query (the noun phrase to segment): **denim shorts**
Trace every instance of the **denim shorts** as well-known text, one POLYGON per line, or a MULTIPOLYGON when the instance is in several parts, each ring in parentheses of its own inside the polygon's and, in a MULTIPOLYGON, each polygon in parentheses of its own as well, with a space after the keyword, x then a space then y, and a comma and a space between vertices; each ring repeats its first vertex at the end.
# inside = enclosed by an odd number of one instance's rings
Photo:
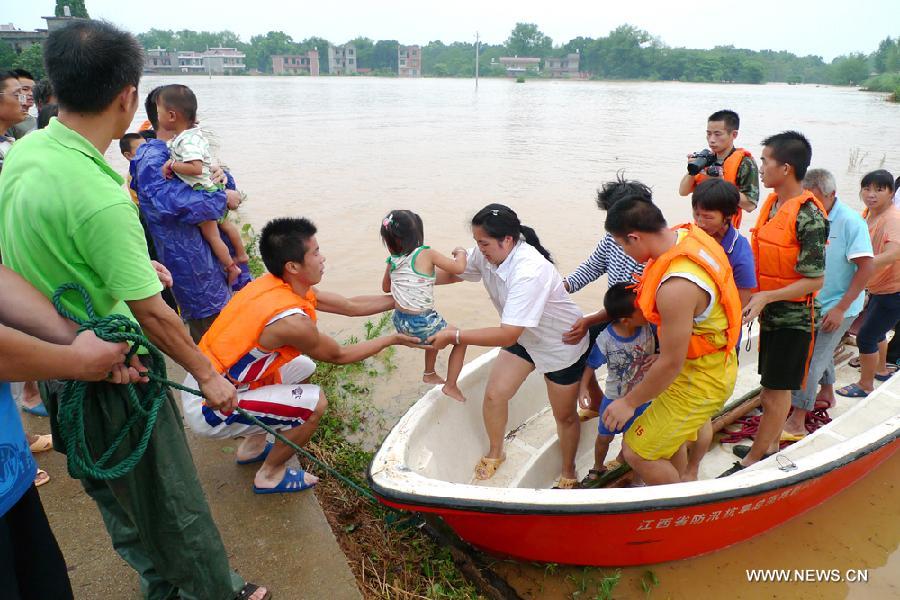
POLYGON ((447 324, 441 316, 434 310, 430 310, 426 312, 417 314, 404 312, 396 309, 393 312, 392 321, 395 328, 399 333, 419 338, 423 342, 429 337, 446 328, 447 324))

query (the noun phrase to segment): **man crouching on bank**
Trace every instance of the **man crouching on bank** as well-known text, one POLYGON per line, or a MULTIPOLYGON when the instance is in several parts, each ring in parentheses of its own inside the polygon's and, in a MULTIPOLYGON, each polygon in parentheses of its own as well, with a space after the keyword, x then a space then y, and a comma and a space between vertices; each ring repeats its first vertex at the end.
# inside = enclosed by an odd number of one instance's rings
MULTIPOLYGON (((238 390, 238 406, 300 446, 307 444, 327 406, 326 398, 318 386, 304 383, 316 369, 312 359, 339 364, 361 361, 395 344, 418 345, 418 339, 396 334, 342 347, 332 338, 319 332, 316 325, 317 310, 349 316, 373 315, 393 308, 393 298, 389 295, 362 296, 350 298, 314 289, 323 277, 325 259, 315 238, 316 227, 304 218, 281 218, 269 222, 261 232, 260 252, 268 273, 247 285, 231 299, 198 345, 217 371, 234 383, 238 390)), ((266 443, 266 432, 237 412, 227 414, 209 407, 198 397, 183 391, 182 401, 185 420, 195 432, 206 437, 221 438, 245 437, 235 453, 238 464, 262 463, 254 479, 253 492, 260 494, 299 492, 314 486, 319 479, 301 469, 287 469, 286 463, 294 451, 282 442, 266 443)), ((187 375, 185 386, 195 387, 194 377, 187 375)))

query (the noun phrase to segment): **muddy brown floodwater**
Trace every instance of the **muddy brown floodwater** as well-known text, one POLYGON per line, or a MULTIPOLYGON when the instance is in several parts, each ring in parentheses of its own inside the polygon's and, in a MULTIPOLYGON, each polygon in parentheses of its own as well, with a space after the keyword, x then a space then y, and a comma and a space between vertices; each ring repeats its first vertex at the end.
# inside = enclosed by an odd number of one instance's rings
MULTIPOLYGON (((884 96, 849 89, 813 86, 595 82, 483 80, 477 93, 471 80, 298 77, 173 78, 147 77, 141 84, 143 94, 156 85, 178 81, 190 85, 198 97, 200 122, 214 132, 220 155, 249 197, 240 217, 258 229, 274 216, 307 216, 319 226, 318 240, 328 260, 322 288, 349 295, 379 292, 386 254, 377 232, 381 218, 392 209, 409 208, 423 216, 427 244, 447 252, 457 245, 472 245, 467 220, 486 202, 503 202, 518 212, 523 222, 533 226, 565 275, 589 255, 603 234, 603 215, 594 205, 595 188, 621 171, 648 184, 671 224, 690 219, 689 200, 676 195, 687 153, 704 148, 706 116, 721 107, 739 111, 742 122, 738 143, 758 157, 763 137, 790 128, 806 133, 813 146, 813 166, 830 169, 837 179, 839 198, 858 209, 858 180, 875 167, 900 172, 900 105, 884 102, 884 96)), ((650 567, 660 583, 651 597, 808 598, 900 598, 900 526, 895 489, 900 478, 900 457, 896 456, 853 487, 806 514, 762 536, 708 556, 650 567), (748 583, 746 569, 827 569, 831 570, 868 569, 868 583, 748 583)), ((613 572, 502 562, 497 566, 526 598, 566 597, 586 586, 581 598, 593 598, 600 578, 613 572)), ((376 385, 375 400, 384 422, 370 424, 368 435, 373 444, 426 389, 420 382, 423 358, 417 350, 398 349, 396 370, 376 385)), ((450 323, 469 328, 497 323, 497 315, 480 285, 458 284, 436 290, 437 308, 450 323)), ((649 579, 646 568, 623 569, 615 597, 643 597, 641 578, 649 579)), ((340 338, 361 331, 362 321, 325 315, 322 327, 340 338)), ((586 312, 600 306, 606 285, 602 280, 572 296, 586 312)), ((106 156, 122 174, 128 169, 114 145, 106 156)), ((480 352, 470 347, 469 361, 480 352)), ((446 351, 438 365, 446 369, 446 351)))

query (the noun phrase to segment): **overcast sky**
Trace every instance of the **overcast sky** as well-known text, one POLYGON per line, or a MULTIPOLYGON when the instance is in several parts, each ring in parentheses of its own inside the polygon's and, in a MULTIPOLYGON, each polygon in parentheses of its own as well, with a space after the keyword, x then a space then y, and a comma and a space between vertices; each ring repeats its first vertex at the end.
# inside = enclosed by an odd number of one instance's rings
MULTIPOLYGON (((209 30, 231 29, 248 42, 251 35, 282 29, 296 40, 318 35, 338 44, 361 35, 376 39, 396 39, 403 43, 424 43, 439 39, 445 42, 474 40, 476 29, 485 42, 501 43, 517 21, 534 22, 559 45, 577 36, 601 37, 620 24, 629 23, 650 32, 671 47, 707 48, 729 44, 740 48, 786 50, 799 55, 814 54, 830 59, 851 52, 872 52, 882 38, 900 36, 900 0, 750 0, 712 3, 671 0, 656 0, 551 2, 547 0, 452 0, 448 2, 397 0, 385 3, 372 0, 303 1, 277 0, 228 1, 194 0, 156 0, 132 2, 125 0, 85 0, 91 17, 107 19, 138 34, 151 28, 209 30)), ((26 30, 45 26, 40 17, 53 12, 54 0, 7 0, 0 12, 0 20, 26 30)))

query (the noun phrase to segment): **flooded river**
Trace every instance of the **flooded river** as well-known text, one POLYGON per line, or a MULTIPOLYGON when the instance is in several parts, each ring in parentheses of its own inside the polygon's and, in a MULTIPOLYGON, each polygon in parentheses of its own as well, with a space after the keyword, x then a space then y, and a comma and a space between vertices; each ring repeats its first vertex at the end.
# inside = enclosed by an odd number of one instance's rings
MULTIPOLYGON (((508 204, 538 233, 564 275, 587 257, 603 234, 603 215, 593 204, 596 187, 620 171, 649 185, 671 224, 690 219, 690 202, 676 193, 687 153, 704 148, 706 116, 721 107, 737 110, 743 120, 738 142, 758 157, 763 137, 790 128, 806 133, 813 146, 813 166, 830 169, 837 178, 839 198, 856 207, 860 175, 878 167, 900 172, 900 106, 885 103, 884 96, 845 88, 775 85, 762 86, 650 83, 482 80, 477 92, 471 80, 347 78, 146 78, 142 83, 142 96, 155 85, 177 81, 189 84, 198 96, 200 121, 216 133, 223 158, 250 199, 239 213, 259 230, 270 218, 289 215, 310 217, 319 228, 318 240, 328 260, 322 288, 348 295, 379 292, 386 254, 377 231, 381 219, 390 209, 411 208, 423 216, 427 244, 447 252, 457 245, 472 245, 467 223, 476 210, 490 201, 508 204)), ((900 596, 900 519, 897 508, 900 457, 895 457, 855 487, 809 513, 754 540, 706 557, 652 567, 661 584, 652 597, 722 597, 883 598, 900 596), (746 568, 869 570, 869 583, 747 584, 746 568)), ((599 572, 504 563, 499 567, 527 597, 560 597, 596 584, 599 572)), ((376 385, 375 400, 390 425, 427 389, 419 384, 423 360, 417 350, 399 349, 396 372, 376 385)), ((437 307, 449 322, 467 328, 496 324, 499 320, 481 285, 462 284, 437 289, 437 307)), ((616 597, 643 597, 641 578, 649 579, 645 569, 624 569, 616 597)), ((340 338, 360 331, 362 321, 329 316, 322 318, 324 328, 340 338)), ((599 307, 606 284, 598 282, 573 296, 585 312, 599 307)), ((108 159, 122 173, 128 168, 113 146, 108 159)), ((480 351, 470 347, 469 360, 480 351)))

